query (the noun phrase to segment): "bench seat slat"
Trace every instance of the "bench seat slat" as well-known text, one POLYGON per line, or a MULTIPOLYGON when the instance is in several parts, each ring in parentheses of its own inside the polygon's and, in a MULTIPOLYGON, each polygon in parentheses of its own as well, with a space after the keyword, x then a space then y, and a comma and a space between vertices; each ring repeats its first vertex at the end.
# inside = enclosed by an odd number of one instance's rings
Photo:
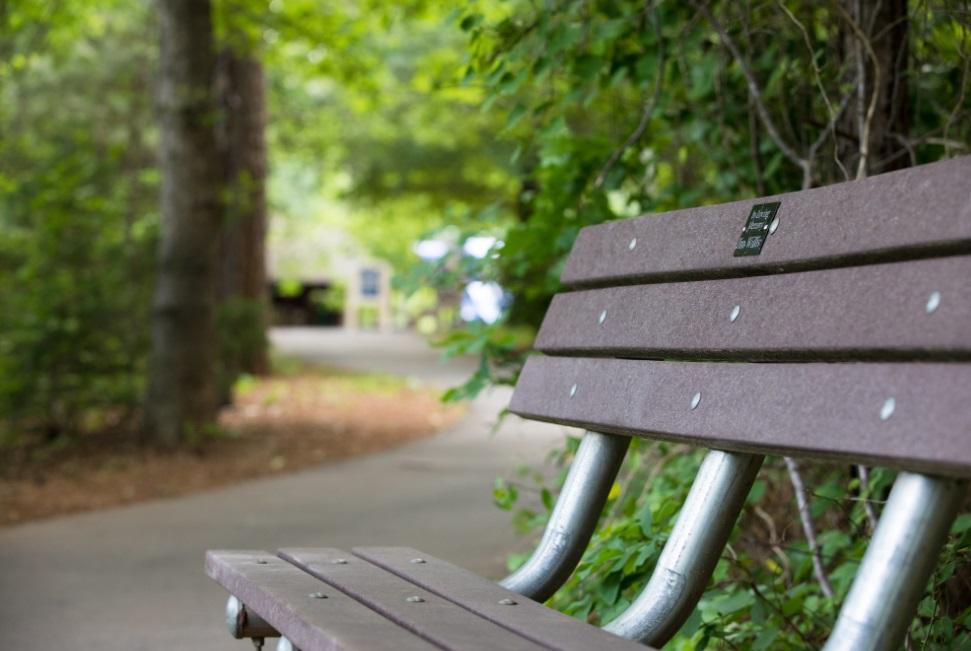
POLYGON ((206 573, 304 651, 430 651, 438 648, 371 609, 269 552, 211 550, 206 554, 206 573), (325 593, 327 599, 317 599, 309 596, 317 592, 325 593))
POLYGON ((622 638, 574 619, 506 589, 489 580, 449 563, 409 548, 366 547, 353 549, 354 554, 414 583, 424 589, 517 633, 558 651, 586 651, 593 649, 608 651, 650 651, 649 647, 622 638), (513 599, 515 605, 504 605, 499 602, 504 599, 513 599), (425 563, 411 563, 414 558, 421 558, 425 563))
POLYGON ((400 625, 445 649, 476 651, 492 651, 497 648, 512 651, 543 651, 548 648, 496 624, 361 558, 336 549, 323 548, 303 549, 294 548, 279 550, 281 557, 386 616, 400 625), (422 602, 407 601, 418 596, 422 602))
POLYGON ((971 476, 971 363, 792 363, 668 362, 622 359, 533 356, 525 365, 510 405, 510 411, 524 417, 597 430, 685 442, 706 447, 757 453, 815 457, 888 466, 926 473, 971 476))
POLYGON ((900 260, 971 251, 971 197, 969 193, 971 155, 854 181, 764 198, 673 211, 586 227, 580 232, 560 278, 565 286, 602 286, 671 280, 739 276, 900 260), (759 255, 734 257, 734 250, 753 205, 780 201, 778 231, 769 235, 759 255))
POLYGON ((971 358, 971 256, 956 257, 756 277, 616 287, 559 294, 553 299, 534 346, 543 352, 632 357, 678 357, 740 359, 898 359, 971 358), (734 320, 730 318, 736 305, 739 309, 734 320))

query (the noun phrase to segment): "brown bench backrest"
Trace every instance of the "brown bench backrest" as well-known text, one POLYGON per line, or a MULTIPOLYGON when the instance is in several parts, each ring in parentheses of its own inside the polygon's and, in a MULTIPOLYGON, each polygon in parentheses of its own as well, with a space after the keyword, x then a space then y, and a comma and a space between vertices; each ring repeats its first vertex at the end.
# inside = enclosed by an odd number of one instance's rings
POLYGON ((563 284, 575 290, 555 296, 535 343, 544 356, 532 356, 523 371, 509 409, 522 416, 597 430, 681 441, 719 449, 840 459, 931 473, 971 476, 971 157, 963 157, 849 183, 759 199, 671 212, 589 227, 580 232, 562 275, 563 284))

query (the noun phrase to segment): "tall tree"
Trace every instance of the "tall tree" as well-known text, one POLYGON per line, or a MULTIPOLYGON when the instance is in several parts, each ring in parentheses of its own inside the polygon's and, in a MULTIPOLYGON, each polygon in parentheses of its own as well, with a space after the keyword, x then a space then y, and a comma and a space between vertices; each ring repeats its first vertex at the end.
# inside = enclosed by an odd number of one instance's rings
POLYGON ((161 32, 160 78, 158 96, 161 125, 161 227, 157 282, 153 304, 152 354, 146 410, 146 427, 151 437, 170 445, 203 431, 214 421, 217 407, 217 392, 215 368, 216 350, 214 327, 215 254, 220 225, 220 164, 214 126, 217 114, 213 85, 215 66, 213 21, 209 0, 161 0, 157 3, 161 32))
POLYGON ((254 53, 234 44, 224 49, 219 56, 218 90, 223 116, 220 142, 227 201, 219 249, 218 297, 221 303, 220 316, 232 332, 221 332, 223 338, 234 337, 222 344, 223 379, 231 381, 238 372, 261 374, 269 370, 265 333, 266 323, 266 284, 265 245, 267 226, 266 178, 267 171, 265 78, 262 65, 254 53))

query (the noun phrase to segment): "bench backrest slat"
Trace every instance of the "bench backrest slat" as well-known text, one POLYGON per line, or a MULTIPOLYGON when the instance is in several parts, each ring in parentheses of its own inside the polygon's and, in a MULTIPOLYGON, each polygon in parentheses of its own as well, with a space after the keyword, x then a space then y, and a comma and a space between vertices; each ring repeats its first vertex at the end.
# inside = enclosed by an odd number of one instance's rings
POLYGON ((610 222, 581 230, 561 276, 565 286, 599 286, 683 279, 727 277, 842 266, 971 252, 971 155, 851 182, 763 198, 661 213, 633 219, 610 222), (768 236, 760 255, 735 257, 734 250, 753 205, 778 202, 779 230, 768 236))
POLYGON ((578 354, 629 357, 760 360, 765 359, 971 359, 971 256, 956 257, 756 277, 615 287, 564 293, 554 298, 536 340, 535 349, 552 354, 578 354))
POLYGON ((925 363, 851 363, 743 364, 712 362, 685 363, 603 358, 598 359, 536 356, 527 361, 509 409, 527 418, 578 426, 597 431, 631 434, 727 450, 844 460, 932 473, 966 476, 971 474, 971 364, 925 363))

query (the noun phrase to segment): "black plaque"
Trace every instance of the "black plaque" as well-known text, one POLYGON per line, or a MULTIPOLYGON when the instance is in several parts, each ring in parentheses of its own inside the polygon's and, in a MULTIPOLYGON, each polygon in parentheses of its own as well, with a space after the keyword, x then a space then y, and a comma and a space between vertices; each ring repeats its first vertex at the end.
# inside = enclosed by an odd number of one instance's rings
POLYGON ((751 210, 742 233, 734 251, 734 256, 750 256, 759 255, 768 236, 770 226, 780 206, 780 201, 754 205, 751 210))

